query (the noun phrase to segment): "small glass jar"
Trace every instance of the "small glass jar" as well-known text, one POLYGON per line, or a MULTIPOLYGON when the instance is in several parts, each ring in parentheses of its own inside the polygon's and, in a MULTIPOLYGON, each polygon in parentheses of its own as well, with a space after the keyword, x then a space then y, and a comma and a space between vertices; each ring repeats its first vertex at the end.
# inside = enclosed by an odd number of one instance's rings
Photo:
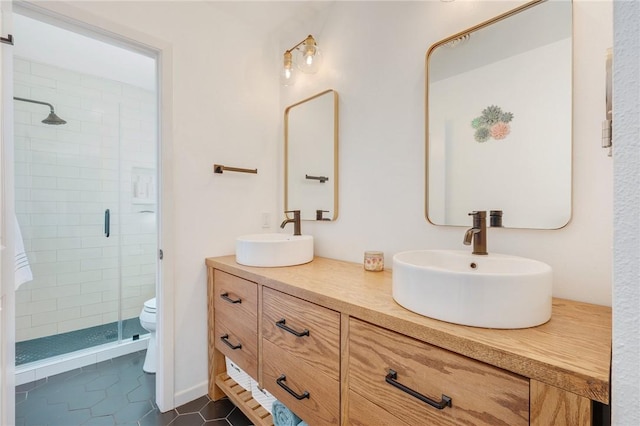
POLYGON ((365 251, 364 256, 364 269, 368 271, 373 271, 377 272, 379 271, 383 271, 384 267, 384 253, 380 251, 365 251))

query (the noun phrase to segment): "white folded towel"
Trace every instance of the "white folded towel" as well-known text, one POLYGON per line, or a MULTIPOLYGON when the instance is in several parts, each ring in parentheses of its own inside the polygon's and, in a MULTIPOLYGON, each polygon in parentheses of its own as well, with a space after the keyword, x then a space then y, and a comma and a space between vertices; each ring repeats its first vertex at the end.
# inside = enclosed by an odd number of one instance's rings
POLYGON ((14 236, 15 244, 15 285, 16 291, 22 284, 33 280, 33 276, 26 253, 24 248, 24 244, 17 217, 14 216, 15 222, 15 232, 14 236))

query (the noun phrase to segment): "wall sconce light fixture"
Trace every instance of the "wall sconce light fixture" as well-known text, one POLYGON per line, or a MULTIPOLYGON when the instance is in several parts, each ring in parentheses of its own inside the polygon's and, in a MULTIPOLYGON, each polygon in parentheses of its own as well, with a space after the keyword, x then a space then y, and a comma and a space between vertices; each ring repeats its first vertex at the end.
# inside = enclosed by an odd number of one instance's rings
POLYGON ((281 74, 281 83, 285 86, 289 86, 294 84, 296 79, 296 71, 294 65, 302 72, 312 74, 317 72, 322 62, 322 56, 321 51, 317 45, 312 35, 308 35, 306 38, 284 53, 283 60, 283 68, 281 74), (295 62, 293 57, 294 53, 296 54, 295 62))

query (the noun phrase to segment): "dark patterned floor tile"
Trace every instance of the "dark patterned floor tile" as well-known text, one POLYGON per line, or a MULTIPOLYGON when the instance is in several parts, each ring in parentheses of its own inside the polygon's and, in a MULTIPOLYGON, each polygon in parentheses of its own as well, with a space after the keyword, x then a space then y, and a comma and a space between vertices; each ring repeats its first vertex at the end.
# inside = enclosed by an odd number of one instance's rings
POLYGON ((93 417, 91 418, 85 423, 82 425, 93 426, 112 426, 117 425, 113 416, 109 415, 110 416, 103 416, 93 417))
POLYGON ((68 410, 89 409, 100 402, 107 398, 104 391, 101 390, 99 391, 86 392, 75 397, 68 399, 68 410))
POLYGON ((149 413, 144 417, 140 421, 140 426, 167 426, 179 415, 173 410, 165 413, 161 413, 157 408, 155 410, 149 413))
POLYGON ((128 402, 123 395, 119 395, 115 396, 107 397, 97 404, 91 407, 91 412, 93 416, 97 416, 112 415, 122 409, 128 402))
POLYGON ((204 420, 199 413, 192 413, 188 414, 178 415, 171 424, 170 422, 170 426, 200 426, 204 424, 204 420))
POLYGON ((197 413, 203 408, 210 402, 209 398, 206 395, 187 403, 175 409, 180 414, 193 413, 197 413))
POLYGON ((235 409, 235 405, 227 398, 224 398, 217 401, 209 401, 200 411, 200 413, 205 420, 209 420, 224 419, 235 409))
POLYGON ((144 417, 153 410, 152 404, 148 401, 143 401, 141 402, 135 402, 126 404, 123 408, 114 413, 114 416, 118 424, 128 422, 136 422, 144 417))
POLYGON ((117 374, 106 374, 100 376, 85 384, 85 388, 87 391, 104 390, 108 389, 111 386, 119 382, 121 380, 117 374))
POLYGON ((244 414, 239 408, 235 408, 230 414, 227 419, 232 426, 251 426, 252 423, 244 414))

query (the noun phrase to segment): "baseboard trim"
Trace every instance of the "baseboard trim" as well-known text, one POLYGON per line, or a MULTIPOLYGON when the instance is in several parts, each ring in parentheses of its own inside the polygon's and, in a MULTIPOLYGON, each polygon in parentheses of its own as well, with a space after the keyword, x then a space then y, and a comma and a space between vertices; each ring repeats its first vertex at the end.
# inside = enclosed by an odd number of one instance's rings
POLYGON ((208 394, 208 381, 204 381, 192 387, 175 393, 174 400, 176 408, 182 405, 192 401, 201 397, 208 394))

